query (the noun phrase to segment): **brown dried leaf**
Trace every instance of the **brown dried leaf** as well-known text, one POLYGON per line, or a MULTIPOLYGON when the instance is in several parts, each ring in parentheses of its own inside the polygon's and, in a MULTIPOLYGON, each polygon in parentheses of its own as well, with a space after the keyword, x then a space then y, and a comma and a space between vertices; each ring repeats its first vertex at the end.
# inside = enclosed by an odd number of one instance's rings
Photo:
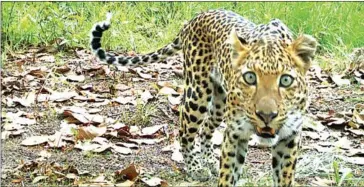
POLYGON ((55 72, 61 74, 63 74, 69 72, 71 69, 66 65, 59 67, 55 69, 55 72))
POLYGON ((81 128, 77 129, 76 138, 79 140, 89 139, 93 139, 98 136, 101 136, 106 133, 106 126, 100 127, 96 127, 92 125, 85 127, 79 127, 81 128))
POLYGON ((134 181, 136 180, 139 174, 136 170, 135 166, 133 165, 135 164, 131 164, 130 166, 122 170, 119 170, 115 172, 116 177, 117 176, 121 176, 121 177, 125 176, 125 178, 129 180, 134 181))
POLYGON ((99 124, 104 122, 104 120, 102 116, 97 114, 93 115, 88 113, 87 110, 84 109, 79 107, 74 107, 74 106, 72 107, 65 107, 62 109, 61 110, 61 114, 62 112, 63 116, 67 117, 66 120, 70 123, 79 123, 88 124, 90 123, 95 124, 99 124), (68 118, 70 117, 72 117, 73 118, 68 118), (75 120, 76 118, 76 122, 75 120))
POLYGON ((38 69, 33 69, 28 72, 27 74, 29 74, 38 78, 41 78, 45 77, 46 73, 45 71, 40 68, 36 68, 38 69))

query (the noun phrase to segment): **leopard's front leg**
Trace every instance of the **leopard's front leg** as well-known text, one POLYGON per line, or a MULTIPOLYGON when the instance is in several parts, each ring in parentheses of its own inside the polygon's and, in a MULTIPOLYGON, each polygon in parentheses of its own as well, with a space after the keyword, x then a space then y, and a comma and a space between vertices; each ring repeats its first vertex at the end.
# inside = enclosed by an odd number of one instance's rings
POLYGON ((250 131, 246 131, 246 128, 238 127, 239 123, 228 124, 224 134, 224 138, 220 160, 219 187, 226 187, 235 186, 241 174, 242 166, 244 164, 246 156, 248 149, 248 142, 250 135, 250 131))
POLYGON ((298 150, 300 142, 300 134, 298 133, 279 141, 272 149, 272 162, 274 186, 282 186, 286 187, 294 185, 294 181, 295 167, 296 166, 298 150))

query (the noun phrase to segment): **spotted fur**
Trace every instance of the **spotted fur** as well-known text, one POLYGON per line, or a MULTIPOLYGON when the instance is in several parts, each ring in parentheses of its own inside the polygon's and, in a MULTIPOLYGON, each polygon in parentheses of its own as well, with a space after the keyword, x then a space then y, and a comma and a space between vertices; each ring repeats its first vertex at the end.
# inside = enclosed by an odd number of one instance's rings
POLYGON ((294 40, 291 32, 280 20, 274 19, 266 24, 257 25, 233 12, 221 10, 213 10, 199 14, 187 24, 182 29, 173 42, 155 52, 144 55, 131 57, 125 56, 116 56, 106 53, 101 47, 101 34, 110 27, 110 18, 103 22, 97 24, 92 28, 91 47, 94 53, 101 61, 116 65, 134 65, 144 63, 153 63, 163 60, 181 50, 184 58, 184 93, 180 111, 180 127, 179 134, 188 173, 194 178, 200 180, 208 180, 212 173, 219 173, 219 186, 235 186, 241 174, 241 167, 245 161, 250 136, 254 134, 262 143, 272 146, 272 163, 274 186, 292 186, 294 181, 294 173, 297 157, 304 112, 308 102, 308 91, 305 75, 314 56, 317 44, 314 38, 307 35, 303 35, 294 40), (224 136, 219 166, 218 160, 213 153, 211 145, 212 134, 223 121, 227 124, 224 136), (200 136, 200 147, 196 146, 196 135, 200 136))

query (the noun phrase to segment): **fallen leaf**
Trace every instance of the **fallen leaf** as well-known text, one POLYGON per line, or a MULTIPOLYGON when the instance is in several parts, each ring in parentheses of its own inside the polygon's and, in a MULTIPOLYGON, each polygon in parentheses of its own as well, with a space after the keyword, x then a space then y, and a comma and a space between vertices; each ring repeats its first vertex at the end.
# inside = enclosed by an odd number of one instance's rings
POLYGON ((60 110, 60 111, 69 123, 73 123, 94 124, 99 124, 104 122, 104 118, 100 115, 96 114, 89 114, 86 109, 85 109, 78 107, 73 106, 71 107, 65 107, 60 110))
POLYGON ((351 146, 352 142, 345 136, 341 138, 337 141, 336 141, 334 145, 337 147, 341 148, 342 149, 349 149, 353 148, 351 146))
POLYGON ((33 136, 31 137, 30 137, 26 139, 21 142, 21 145, 28 146, 38 145, 44 143, 45 143, 52 137, 50 136, 33 136))
POLYGON ((180 104, 182 100, 182 96, 180 96, 180 95, 176 97, 173 95, 168 95, 168 102, 169 100, 170 104, 175 105, 179 105, 180 104))
POLYGON ((331 185, 335 184, 335 182, 331 180, 325 179, 323 179, 319 177, 315 177, 315 178, 311 183, 312 186, 333 186, 331 185))
POLYGON ((141 130, 141 136, 149 135, 153 135, 154 134, 162 128, 168 125, 166 124, 162 124, 164 125, 157 125, 149 127, 146 127, 141 130))
POLYGON ((157 84, 158 86, 162 88, 163 87, 168 87, 172 88, 175 87, 173 83, 166 81, 159 81, 157 84))
POLYGON ((63 74, 69 72, 71 69, 66 65, 59 67, 55 69, 55 72, 61 74, 63 74))
POLYGON ((19 179, 12 179, 11 182, 14 183, 20 183, 24 180, 21 178, 19 179))
POLYGON ((132 150, 130 148, 117 146, 113 145, 115 146, 110 147, 112 148, 112 151, 114 151, 118 153, 125 154, 123 155, 128 155, 132 153, 132 150))
POLYGON ((28 93, 25 97, 21 98, 19 98, 15 97, 13 100, 13 102, 21 104, 23 106, 28 107, 32 105, 33 103, 34 105, 35 100, 35 96, 36 96, 35 92, 32 92, 28 93))
POLYGON ((135 144, 132 143, 118 142, 116 143, 115 144, 115 145, 119 145, 125 147, 133 149, 135 149, 139 148, 139 146, 135 144))
POLYGON ((130 104, 135 105, 137 104, 135 100, 135 98, 130 96, 131 97, 119 97, 115 98, 111 101, 116 102, 117 102, 124 105, 126 104, 130 104))
POLYGON ((8 131, 5 130, 1 132, 1 139, 4 140, 8 139, 10 136, 18 136, 24 133, 26 131, 22 130, 18 130, 8 131))
POLYGON ((308 137, 314 140, 319 140, 320 139, 320 135, 316 132, 307 131, 303 131, 302 134, 304 137, 308 137))
POLYGON ((124 84, 117 84, 115 87, 115 89, 122 91, 125 91, 130 89, 130 87, 124 84))
POLYGON ((306 130, 313 130, 319 132, 323 131, 325 129, 325 125, 324 127, 321 122, 317 121, 315 121, 311 118, 307 117, 305 117, 305 119, 303 123, 303 129, 306 130))
POLYGON ((84 82, 85 78, 85 76, 84 75, 80 75, 70 74, 72 75, 67 75, 67 80, 77 82, 84 82))
POLYGON ((48 178, 48 176, 38 176, 34 178, 32 182, 34 184, 35 184, 41 181, 42 180, 44 180, 48 178))
POLYGON ((157 177, 153 177, 149 178, 145 177, 140 179, 149 186, 157 186, 162 184, 163 180, 157 177))
POLYGON ((140 145, 142 144, 151 145, 158 143, 164 140, 166 138, 162 138, 160 139, 129 139, 130 142, 132 142, 136 143, 140 145))
POLYGON ((54 147, 59 148, 64 147, 66 146, 66 142, 62 140, 64 139, 61 137, 63 137, 61 132, 57 132, 49 138, 48 142, 48 146, 54 148, 54 147))
POLYGON ((168 87, 164 87, 159 90, 159 94, 163 95, 167 95, 174 94, 178 95, 178 93, 172 88, 168 87))
POLYGON ((151 93, 147 90, 146 90, 141 94, 141 98, 144 103, 146 103, 150 100, 154 98, 151 93))
POLYGON ((331 123, 330 121, 327 125, 330 126, 331 126, 346 125, 347 123, 347 121, 343 118, 330 118, 331 123))
POLYGON ((101 136, 106 133, 106 126, 100 127, 96 127, 92 125, 85 127, 81 127, 77 129, 76 137, 78 140, 93 139, 98 136, 101 136))
POLYGON ((126 126, 124 123, 115 123, 115 124, 108 126, 111 127, 115 130, 119 129, 126 126))
POLYGON ((116 171, 115 174, 117 176, 125 176, 127 180, 135 181, 137 178, 139 174, 136 170, 135 166, 136 165, 132 164, 126 168, 125 169, 116 171))
MULTIPOLYGON (((351 133, 356 135, 359 136, 364 136, 364 130, 362 129, 358 129, 346 128, 347 131, 351 132, 351 133)), ((349 123, 350 125, 350 122, 349 123)))
POLYGON ((197 187, 201 186, 205 186, 206 185, 201 182, 197 181, 194 181, 190 182, 183 182, 175 186, 182 187, 190 187, 194 186, 197 187))
POLYGON ((99 153, 104 151, 110 148, 111 148, 112 144, 104 144, 100 145, 102 144, 93 143, 88 141, 84 142, 78 141, 76 145, 74 147, 78 149, 80 149, 84 151, 90 151, 99 153))
POLYGON ((32 68, 29 72, 25 72, 25 74, 23 76, 27 74, 29 74, 38 78, 43 78, 46 74, 45 69, 47 68, 32 68))
POLYGON ((348 85, 350 85, 350 80, 346 79, 342 79, 342 76, 338 75, 333 75, 330 77, 335 84, 339 86, 348 85))
POLYGON ((346 152, 346 155, 352 157, 352 156, 356 156, 363 157, 364 160, 364 149, 358 149, 350 148, 352 149, 348 149, 346 152))
POLYGON ((116 187, 129 187, 133 186, 135 182, 133 181, 128 180, 124 181, 125 182, 115 184, 116 187))
POLYGON ((72 173, 67 173, 65 177, 68 179, 77 179, 78 177, 76 174, 72 173))
POLYGON ((364 165, 364 161, 363 157, 351 157, 337 156, 339 158, 347 162, 358 165, 364 165))
POLYGON ((76 96, 78 96, 77 92, 73 91, 67 91, 63 92, 53 92, 51 95, 47 94, 39 94, 38 97, 37 101, 39 102, 50 101, 56 101, 60 102, 68 100, 76 96))

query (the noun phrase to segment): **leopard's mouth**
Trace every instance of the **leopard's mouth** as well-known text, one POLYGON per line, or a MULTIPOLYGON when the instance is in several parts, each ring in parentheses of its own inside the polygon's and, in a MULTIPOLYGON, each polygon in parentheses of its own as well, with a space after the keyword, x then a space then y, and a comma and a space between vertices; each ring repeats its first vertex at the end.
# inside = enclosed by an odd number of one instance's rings
POLYGON ((260 128, 261 127, 256 127, 256 134, 261 137, 266 138, 274 138, 276 135, 276 130, 272 128, 268 127, 260 128))

